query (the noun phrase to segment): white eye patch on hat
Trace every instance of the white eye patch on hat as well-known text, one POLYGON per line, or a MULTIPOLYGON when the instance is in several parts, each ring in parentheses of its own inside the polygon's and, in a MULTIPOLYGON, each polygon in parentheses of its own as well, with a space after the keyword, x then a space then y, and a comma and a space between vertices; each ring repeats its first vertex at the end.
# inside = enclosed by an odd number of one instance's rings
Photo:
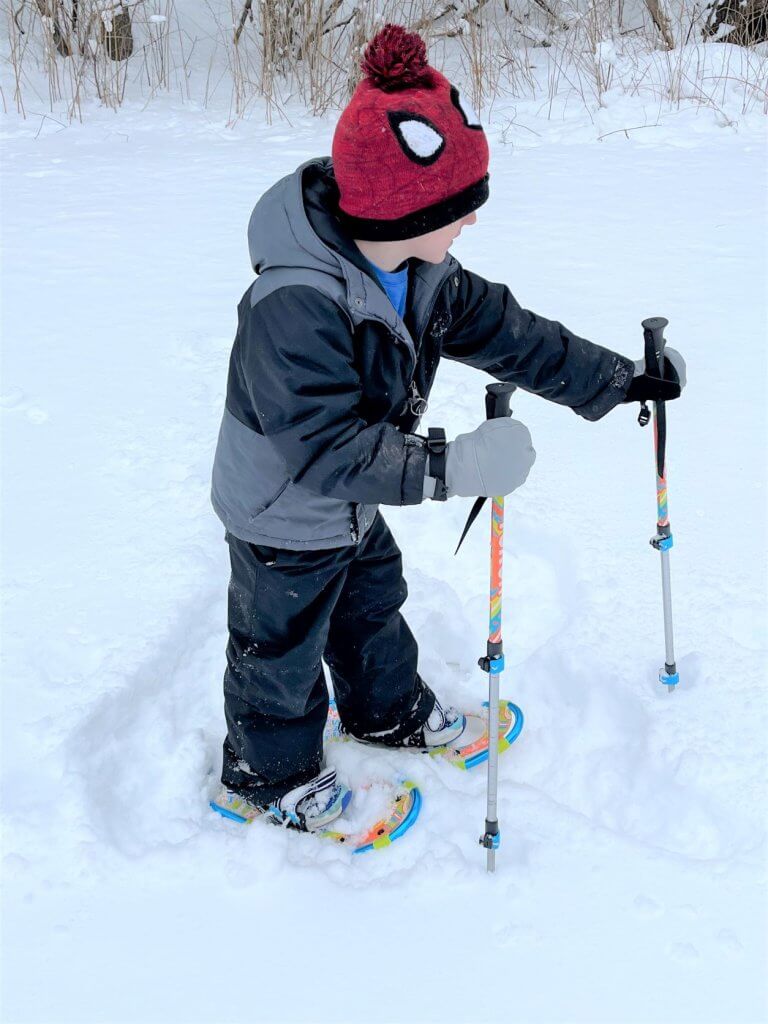
POLYGON ((434 124, 422 115, 404 111, 389 111, 387 115, 391 126, 401 148, 408 158, 415 162, 426 166, 436 161, 445 147, 445 138, 434 124))

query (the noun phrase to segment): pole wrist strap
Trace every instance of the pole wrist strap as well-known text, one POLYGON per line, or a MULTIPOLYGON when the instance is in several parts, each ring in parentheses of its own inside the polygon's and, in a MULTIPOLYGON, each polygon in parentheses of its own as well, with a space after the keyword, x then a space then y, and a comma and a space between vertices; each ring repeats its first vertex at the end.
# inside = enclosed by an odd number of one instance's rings
POLYGON ((433 500, 445 501, 447 497, 446 476, 446 450, 447 446, 445 429, 440 428, 429 428, 427 437, 428 463, 427 474, 431 477, 436 479, 436 485, 433 500))

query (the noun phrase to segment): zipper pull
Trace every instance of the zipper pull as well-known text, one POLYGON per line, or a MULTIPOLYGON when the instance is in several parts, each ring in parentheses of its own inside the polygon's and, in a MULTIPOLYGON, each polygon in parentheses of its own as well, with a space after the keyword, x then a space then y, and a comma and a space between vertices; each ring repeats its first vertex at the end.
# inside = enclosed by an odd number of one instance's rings
POLYGON ((424 415, 428 408, 428 404, 426 400, 420 396, 415 381, 411 381, 409 397, 407 401, 408 408, 413 415, 420 417, 424 415))

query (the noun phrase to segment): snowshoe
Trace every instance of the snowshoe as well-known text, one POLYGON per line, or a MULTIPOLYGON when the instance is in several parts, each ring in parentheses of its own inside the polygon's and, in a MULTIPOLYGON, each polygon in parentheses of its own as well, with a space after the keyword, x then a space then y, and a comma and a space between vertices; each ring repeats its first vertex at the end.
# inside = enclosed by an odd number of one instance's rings
POLYGON ((308 783, 291 790, 269 805, 257 805, 223 786, 209 805, 212 809, 226 818, 244 824, 260 819, 285 827, 311 833, 349 847, 353 853, 361 853, 384 848, 406 833, 417 819, 421 808, 421 796, 417 786, 406 780, 392 784, 364 787, 360 795, 366 796, 368 790, 378 789, 372 802, 375 813, 351 832, 338 827, 344 824, 342 816, 351 802, 352 790, 336 781, 336 769, 326 769, 308 783), (338 820, 337 829, 329 830, 326 826, 338 820))
MULTIPOLYGON (((428 752, 431 756, 444 758, 460 769, 467 770, 484 763, 488 756, 488 732, 487 713, 462 713, 452 708, 445 709, 436 701, 435 708, 425 724, 411 735, 394 743, 388 740, 388 733, 368 734, 360 742, 393 747, 401 747, 428 752)), ((508 749, 521 732, 523 724, 523 713, 514 703, 500 700, 498 746, 500 753, 508 749)), ((355 738, 345 730, 340 721, 335 701, 331 700, 327 735, 340 739, 355 738)), ((488 707, 487 700, 482 706, 488 707)))

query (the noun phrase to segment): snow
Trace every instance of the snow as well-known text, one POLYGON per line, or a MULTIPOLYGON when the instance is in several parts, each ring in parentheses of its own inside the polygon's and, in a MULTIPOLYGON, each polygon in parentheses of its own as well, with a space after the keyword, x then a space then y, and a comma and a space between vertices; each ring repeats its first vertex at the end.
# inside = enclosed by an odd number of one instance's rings
MULTIPOLYGON (((8 116, 3 133, 3 755, 3 1021, 16 1022, 476 1021, 745 1022, 765 1020, 766 620, 766 204, 764 119, 737 109, 645 108, 643 98, 611 94, 600 110, 497 104, 491 127, 491 199, 453 249, 465 266, 508 285, 523 304, 635 359, 642 354, 641 318, 666 315, 668 339, 688 360, 688 389, 668 411, 672 586, 680 685, 672 695, 655 679, 664 653, 658 554, 647 543, 656 528, 652 433, 635 425, 637 407, 619 409, 595 425, 530 395, 515 394, 514 411, 530 428, 539 457, 525 488, 507 501, 504 567, 505 696, 524 708, 526 729, 500 763, 501 846, 492 877, 477 842, 484 820, 485 775, 407 752, 337 744, 329 752, 343 779, 378 784, 396 772, 414 778, 425 796, 420 823, 390 849, 354 858, 341 846, 259 825, 243 828, 207 810, 219 768, 228 567, 222 528, 208 505, 209 480, 238 301, 251 279, 244 233, 253 203, 271 183, 309 157, 328 153, 335 115, 316 120, 290 107, 291 124, 254 117, 227 129, 218 113, 161 99, 115 112, 89 109, 83 126, 8 116)), ((486 642, 488 549, 485 514, 453 558, 471 500, 383 511, 402 549, 410 592, 405 613, 420 642, 420 669, 444 699, 472 709, 486 696, 487 677, 476 666, 486 642)), ((424 424, 465 432, 482 420, 485 376, 445 361, 424 424)))

